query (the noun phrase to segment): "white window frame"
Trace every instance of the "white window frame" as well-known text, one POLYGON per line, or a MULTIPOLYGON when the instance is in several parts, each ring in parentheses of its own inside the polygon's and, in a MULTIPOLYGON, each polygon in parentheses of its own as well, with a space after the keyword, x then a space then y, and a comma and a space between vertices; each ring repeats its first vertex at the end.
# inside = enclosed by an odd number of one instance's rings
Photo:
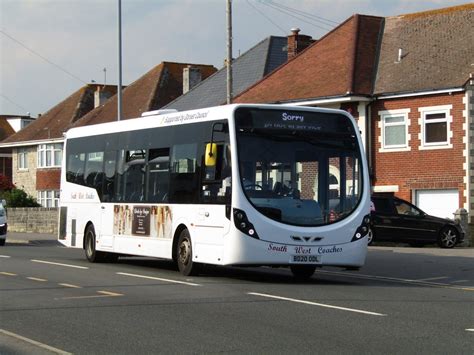
POLYGON ((38 157, 37 155, 38 163, 38 168, 56 168, 61 167, 62 153, 62 144, 56 143, 50 144, 42 144, 38 145, 38 157), (55 162, 55 154, 59 152, 59 162, 55 162), (48 152, 50 155, 50 161, 48 164, 47 160, 48 152))
POLYGON ((44 207, 52 208, 53 207, 57 207, 59 206, 59 202, 60 192, 57 190, 43 190, 37 192, 37 199, 38 203, 42 205, 44 207))
POLYGON ((28 170, 28 149, 26 148, 18 148, 17 153, 17 169, 20 170, 24 170, 22 171, 28 170))
POLYGON ((421 129, 419 136, 420 143, 419 150, 444 149, 449 149, 453 147, 452 142, 451 144, 453 135, 451 127, 452 119, 451 111, 452 109, 452 105, 440 105, 442 106, 420 107, 418 110, 420 114, 419 122, 421 129), (440 119, 436 119, 430 120, 430 123, 435 123, 446 122, 447 130, 446 141, 442 142, 434 142, 430 143, 426 142, 426 116, 432 114, 438 114, 441 113, 445 113, 445 118, 440 119))
POLYGON ((379 148, 379 152, 391 152, 410 151, 411 149, 409 143, 411 139, 411 135, 409 133, 409 128, 411 121, 409 118, 410 109, 399 109, 395 110, 379 111, 378 114, 380 118, 378 125, 380 130, 379 143, 381 144, 381 148, 379 148), (386 145, 386 127, 402 126, 402 124, 405 128, 405 141, 403 144, 393 145, 386 145), (399 123, 386 123, 386 119, 392 117, 399 117, 403 117, 404 121, 399 123))

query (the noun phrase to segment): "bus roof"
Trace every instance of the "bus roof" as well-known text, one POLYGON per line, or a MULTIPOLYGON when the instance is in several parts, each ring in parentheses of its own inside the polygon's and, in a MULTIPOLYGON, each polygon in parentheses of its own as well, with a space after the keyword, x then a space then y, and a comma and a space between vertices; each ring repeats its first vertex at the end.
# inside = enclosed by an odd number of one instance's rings
POLYGON ((228 118, 234 111, 237 107, 249 107, 306 110, 325 112, 340 112, 350 117, 346 111, 331 109, 317 108, 305 106, 269 104, 232 104, 186 111, 180 111, 168 113, 160 113, 158 109, 156 114, 150 112, 145 116, 125 120, 85 126, 69 129, 65 134, 66 139, 88 136, 98 135, 151 128, 184 124, 217 120, 228 118))

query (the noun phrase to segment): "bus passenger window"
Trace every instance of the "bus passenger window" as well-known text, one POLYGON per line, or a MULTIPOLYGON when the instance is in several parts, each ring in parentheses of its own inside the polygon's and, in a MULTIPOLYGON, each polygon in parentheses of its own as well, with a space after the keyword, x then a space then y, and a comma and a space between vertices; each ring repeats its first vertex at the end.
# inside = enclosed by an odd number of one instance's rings
POLYGON ((182 144, 173 146, 170 171, 170 192, 169 201, 177 203, 196 203, 198 194, 197 152, 197 143, 192 143, 190 144, 182 144))
POLYGON ((85 170, 85 182, 86 186, 96 189, 100 198, 102 193, 103 168, 103 160, 104 152, 93 152, 91 153, 87 153, 86 165, 85 170))
POLYGON ((72 154, 68 155, 67 161, 67 165, 66 180, 69 182, 79 184, 84 184, 84 175, 85 153, 79 154, 72 154))
POLYGON ((105 152, 104 163, 104 178, 103 193, 102 200, 105 202, 109 202, 113 201, 115 174, 116 163, 117 153, 116 151, 109 151, 105 152))
POLYGON ((149 149, 148 166, 148 195, 147 202, 163 203, 168 201, 169 179, 169 148, 165 148, 161 149, 149 149))
POLYGON ((144 197, 145 164, 145 150, 131 150, 129 151, 120 151, 119 155, 116 179, 116 200, 127 202, 139 202, 143 201, 144 197))

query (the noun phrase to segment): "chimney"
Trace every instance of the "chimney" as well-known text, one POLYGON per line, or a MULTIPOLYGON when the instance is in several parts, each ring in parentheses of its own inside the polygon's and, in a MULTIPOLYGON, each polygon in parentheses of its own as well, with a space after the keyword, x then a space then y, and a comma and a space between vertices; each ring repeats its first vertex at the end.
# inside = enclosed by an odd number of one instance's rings
POLYGON ((193 67, 191 66, 187 66, 189 67, 183 69, 183 94, 187 93, 190 90, 194 87, 201 82, 202 77, 200 68, 193 67))
POLYGON ((299 35, 300 29, 298 28, 291 28, 291 34, 287 38, 288 60, 294 57, 299 53, 305 49, 310 45, 317 40, 313 40, 311 36, 303 35, 299 35))
POLYGON ((97 85, 96 90, 94 93, 94 108, 96 108, 102 105, 111 97, 111 93, 105 90, 105 85, 103 88, 101 85, 97 85))

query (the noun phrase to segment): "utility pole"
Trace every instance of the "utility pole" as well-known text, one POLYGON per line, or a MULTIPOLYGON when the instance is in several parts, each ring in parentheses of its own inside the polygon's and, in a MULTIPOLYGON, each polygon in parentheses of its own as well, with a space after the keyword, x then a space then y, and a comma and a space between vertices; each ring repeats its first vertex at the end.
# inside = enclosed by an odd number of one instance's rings
POLYGON ((227 16, 227 57, 226 61, 227 75, 227 104, 232 103, 233 96, 232 89, 233 84, 232 71, 232 0, 227 0, 227 12, 226 10, 227 16))
POLYGON ((117 119, 119 122, 122 118, 122 50, 121 41, 122 43, 121 36, 121 0, 118 0, 118 83, 117 92, 118 96, 117 97, 117 119))

